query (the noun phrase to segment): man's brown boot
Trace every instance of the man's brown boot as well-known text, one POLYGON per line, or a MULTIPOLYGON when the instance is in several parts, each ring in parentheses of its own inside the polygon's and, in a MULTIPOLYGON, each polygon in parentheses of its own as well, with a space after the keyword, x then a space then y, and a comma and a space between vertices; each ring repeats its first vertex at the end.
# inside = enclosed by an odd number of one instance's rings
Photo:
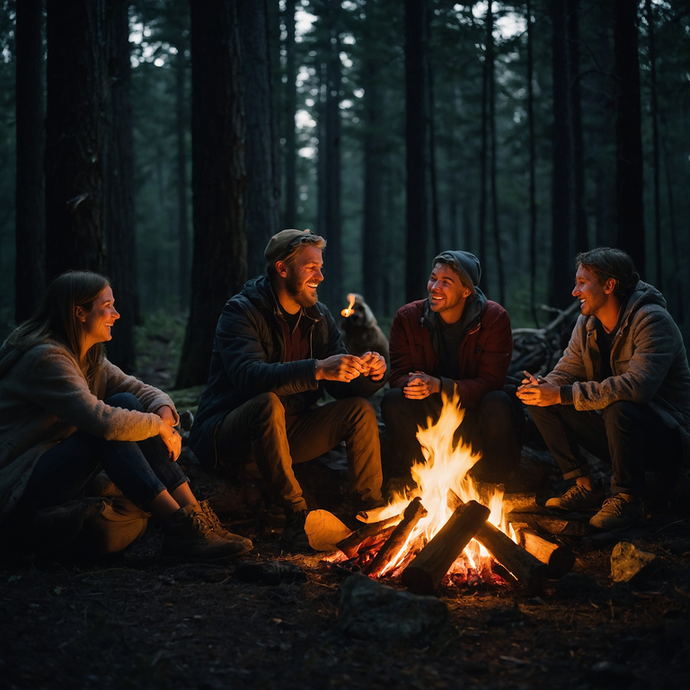
POLYGON ((190 506, 202 521, 212 529, 213 531, 224 539, 231 541, 237 541, 246 545, 249 549, 253 549, 253 544, 250 539, 241 536, 233 533, 225 529, 216 514, 211 508, 206 500, 204 500, 195 505, 190 506))
POLYGON ((178 558, 193 561, 219 561, 241 556, 249 551, 250 547, 239 541, 223 539, 196 514, 192 506, 187 506, 178 510, 163 520, 164 537, 161 549, 161 556, 178 558))

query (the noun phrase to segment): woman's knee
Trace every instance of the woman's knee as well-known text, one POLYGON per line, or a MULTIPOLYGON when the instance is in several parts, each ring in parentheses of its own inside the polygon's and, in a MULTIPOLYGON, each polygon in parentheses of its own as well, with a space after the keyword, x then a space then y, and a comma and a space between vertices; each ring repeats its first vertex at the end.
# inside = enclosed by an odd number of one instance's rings
POLYGON ((142 404, 136 396, 131 393, 123 392, 111 396, 104 401, 112 407, 118 407, 124 409, 139 411, 143 412, 144 408, 142 404))

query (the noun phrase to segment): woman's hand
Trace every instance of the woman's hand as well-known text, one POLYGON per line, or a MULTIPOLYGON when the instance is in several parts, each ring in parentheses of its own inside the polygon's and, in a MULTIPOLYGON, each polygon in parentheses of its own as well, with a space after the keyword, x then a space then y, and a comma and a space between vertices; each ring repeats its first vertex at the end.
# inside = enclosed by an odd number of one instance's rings
POLYGON ((182 441, 180 434, 174 429, 175 419, 172 410, 167 406, 162 406, 155 412, 161 417, 162 421, 159 431, 159 435, 168 449, 170 458, 175 461, 180 457, 182 441))
POLYGON ((173 428, 167 422, 163 421, 160 426, 159 431, 159 435, 169 452, 170 458, 175 462, 179 457, 181 452, 182 440, 180 434, 173 428))

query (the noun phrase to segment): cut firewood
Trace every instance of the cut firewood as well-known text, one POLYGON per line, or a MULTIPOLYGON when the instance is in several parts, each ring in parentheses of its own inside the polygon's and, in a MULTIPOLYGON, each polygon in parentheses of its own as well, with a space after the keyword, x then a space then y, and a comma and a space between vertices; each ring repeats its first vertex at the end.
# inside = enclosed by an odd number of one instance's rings
POLYGON ((514 575, 523 587, 532 593, 537 593, 543 590, 548 576, 548 566, 517 544, 508 536, 492 524, 485 522, 477 531, 475 537, 491 554, 495 559, 514 575))
POLYGON ((549 567, 549 577, 556 579, 571 571, 575 561, 574 553, 567 546, 553 542, 539 535, 527 524, 523 522, 512 522, 512 526, 515 531, 517 539, 519 545, 549 567))
MULTIPOLYGON (((478 528, 474 538, 482 544, 500 564, 510 572, 524 588, 533 593, 540 592, 544 587, 548 574, 548 566, 517 544, 509 537, 491 523, 486 522, 478 528)), ((462 503, 461 499, 451 490, 448 494, 448 503, 451 508, 462 503)))
POLYGON ((506 493, 503 498, 504 502, 504 512, 509 513, 509 512, 518 513, 524 512, 529 513, 537 513, 546 509, 542 506, 538 506, 536 493, 506 493))
POLYGON ((408 505, 403 514, 403 519, 395 528, 386 542, 365 570, 365 573, 371 577, 377 577, 381 574, 392 559, 397 555, 404 546, 408 539, 412 531, 421 518, 427 515, 427 511, 422 504, 420 497, 416 497, 408 505))
POLYGON ((538 532, 545 532, 552 535, 569 536, 585 536, 588 532, 588 522, 577 520, 570 518, 562 518, 555 516, 541 515, 537 515, 526 513, 517 513, 519 514, 508 513, 506 517, 509 522, 516 521, 527 523, 532 529, 538 532))
POLYGON ((419 594, 432 594, 453 563, 481 526, 485 524, 490 514, 489 509, 473 500, 466 504, 459 506, 441 529, 402 573, 402 581, 411 592, 419 594))
MULTIPOLYGON (((358 554, 361 547, 365 542, 371 543, 375 543, 377 535, 383 534, 385 530, 392 530, 395 525, 400 522, 402 516, 398 515, 376 523, 367 524, 354 532, 348 537, 337 543, 336 547, 346 554, 348 558, 353 558, 358 554)), ((390 535, 389 531, 380 541, 383 541, 390 535)))

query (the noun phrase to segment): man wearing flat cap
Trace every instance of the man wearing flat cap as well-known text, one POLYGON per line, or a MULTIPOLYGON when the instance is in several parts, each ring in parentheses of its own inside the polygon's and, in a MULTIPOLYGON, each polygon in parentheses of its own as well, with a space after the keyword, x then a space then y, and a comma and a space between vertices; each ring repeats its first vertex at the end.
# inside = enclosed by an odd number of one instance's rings
POLYGON ((503 389, 513 347, 510 319, 504 308, 495 302, 488 300, 478 287, 481 275, 480 261, 471 253, 463 251, 444 251, 435 257, 427 288, 429 297, 405 305, 399 309, 392 324, 390 336, 390 390, 382 400, 382 414, 395 456, 392 466, 386 468, 387 476, 409 478, 409 467, 424 460, 416 434, 418 426, 427 427, 427 419, 438 420, 443 404, 442 393, 450 399, 455 394, 465 412, 463 421, 456 433, 456 441, 462 436, 463 441, 483 456, 472 470, 475 478, 488 481, 505 481, 520 461, 520 433, 523 419, 503 389))
POLYGON ((309 545, 304 528, 308 507, 292 465, 314 459, 345 440, 354 510, 365 510, 380 504, 382 476, 377 422, 374 410, 366 399, 386 383, 386 362, 380 354, 370 351, 359 357, 347 353, 332 314, 317 298, 317 287, 322 281, 324 238, 309 232, 290 229, 274 234, 265 249, 266 275, 248 281, 241 291, 227 302, 218 321, 208 380, 190 436, 190 444, 200 462, 207 467, 225 467, 252 457, 270 488, 286 511, 286 526, 280 541, 290 551, 308 551, 309 545), (336 401, 315 406, 326 390, 336 401))

